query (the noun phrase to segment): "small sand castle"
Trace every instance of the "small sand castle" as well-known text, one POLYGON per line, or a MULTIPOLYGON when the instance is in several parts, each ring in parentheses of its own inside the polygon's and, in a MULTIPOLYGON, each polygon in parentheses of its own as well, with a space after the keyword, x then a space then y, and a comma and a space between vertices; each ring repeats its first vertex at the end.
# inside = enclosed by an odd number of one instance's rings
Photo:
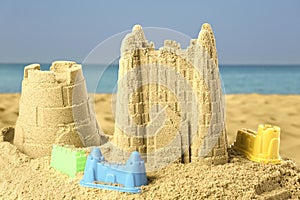
POLYGON ((97 145, 101 145, 101 138, 95 116, 90 106, 89 100, 86 88, 86 84, 82 72, 82 67, 74 62, 64 61, 58 61, 51 64, 50 71, 40 71, 40 64, 33 64, 25 67, 24 72, 24 79, 22 83, 22 92, 19 109, 19 116, 16 123, 15 130, 14 144, 21 150, 28 155, 35 158, 51 154, 52 144, 70 144, 79 147, 97 145))
POLYGON ((119 77, 117 98, 116 102, 115 127, 113 142, 123 152, 119 155, 125 157, 131 152, 136 150, 140 152, 145 161, 152 166, 159 166, 177 160, 186 163, 199 159, 208 164, 222 164, 227 162, 227 136, 225 130, 225 123, 224 106, 219 73, 216 46, 213 32, 209 24, 203 24, 202 28, 197 39, 192 39, 190 45, 187 49, 181 49, 179 44, 175 41, 166 40, 163 47, 156 51, 153 43, 147 41, 141 26, 135 25, 132 31, 123 40, 121 48, 121 57, 119 61, 119 77))

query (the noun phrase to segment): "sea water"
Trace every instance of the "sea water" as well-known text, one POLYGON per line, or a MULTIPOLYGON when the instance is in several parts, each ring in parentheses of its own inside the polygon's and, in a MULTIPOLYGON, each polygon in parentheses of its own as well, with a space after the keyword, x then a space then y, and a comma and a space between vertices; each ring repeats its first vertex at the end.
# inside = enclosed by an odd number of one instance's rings
MULTIPOLYGON (((255 93, 266 94, 300 94, 300 65, 219 65, 223 89, 225 94, 255 93)), ((101 65, 84 65, 83 70, 87 84, 88 92, 105 93, 116 93, 118 76, 118 65, 111 65, 107 66, 101 65)), ((0 93, 17 93, 21 92, 21 82, 23 78, 23 70, 27 63, 21 64, 0 64, 0 93)), ((41 66, 42 70, 49 70, 50 64, 42 64, 41 66)))

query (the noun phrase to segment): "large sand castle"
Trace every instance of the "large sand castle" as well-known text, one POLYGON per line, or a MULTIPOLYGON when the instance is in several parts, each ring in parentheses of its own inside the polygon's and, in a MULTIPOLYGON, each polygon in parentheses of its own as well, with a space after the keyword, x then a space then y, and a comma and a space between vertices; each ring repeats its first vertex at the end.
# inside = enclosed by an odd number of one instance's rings
POLYGON ((50 71, 40 71, 40 64, 33 64, 24 68, 24 79, 22 83, 22 95, 20 101, 19 116, 16 123, 15 130, 14 144, 21 150, 28 155, 32 157, 39 157, 51 154, 52 144, 57 143, 71 144, 77 147, 96 145, 101 145, 101 137, 99 133, 97 122, 92 109, 91 109, 81 66, 74 62, 64 61, 58 61, 51 64, 50 71))
POLYGON ((187 49, 181 49, 179 44, 175 41, 167 40, 161 49, 156 50, 153 43, 147 41, 140 25, 135 25, 132 31, 123 40, 121 48, 121 57, 119 63, 119 78, 115 118, 115 129, 113 143, 123 150, 123 154, 136 150, 142 153, 143 157, 148 164, 158 166, 178 160, 185 163, 200 159, 207 164, 222 164, 227 162, 227 136, 225 130, 225 120, 223 99, 219 73, 216 47, 214 35, 209 24, 203 24, 202 28, 197 39, 192 39, 190 45, 187 49))

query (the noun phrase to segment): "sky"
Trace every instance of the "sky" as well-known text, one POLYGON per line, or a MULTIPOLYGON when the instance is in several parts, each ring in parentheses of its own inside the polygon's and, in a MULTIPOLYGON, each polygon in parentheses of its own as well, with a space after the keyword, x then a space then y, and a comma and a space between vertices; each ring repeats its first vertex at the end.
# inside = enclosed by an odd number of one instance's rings
POLYGON ((31 0, 0 0, 0 63, 23 63, 29 62, 48 63, 54 60, 72 60, 81 63, 92 50, 100 43, 114 35, 132 28, 133 24, 140 24, 144 27, 160 27, 178 31, 193 38, 197 37, 202 24, 206 22, 210 23, 215 33, 220 64, 300 64, 300 0, 255 0, 243 1, 239 0, 181 1, 154 0, 148 1, 136 0, 118 1, 112 0, 108 1, 92 0, 85 1, 79 0, 53 0, 49 1, 31 0))

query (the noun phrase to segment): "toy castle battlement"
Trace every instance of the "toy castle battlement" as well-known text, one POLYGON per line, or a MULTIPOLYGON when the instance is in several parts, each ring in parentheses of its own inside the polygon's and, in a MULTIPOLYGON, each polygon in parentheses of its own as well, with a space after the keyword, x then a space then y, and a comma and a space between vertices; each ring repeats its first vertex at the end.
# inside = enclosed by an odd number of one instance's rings
POLYGON ((128 153, 136 150, 140 152, 143 158, 149 166, 159 166, 177 160, 187 163, 193 160, 202 160, 208 164, 218 164, 227 162, 227 136, 225 130, 225 119, 223 98, 219 73, 215 40, 210 24, 204 24, 197 39, 191 39, 191 45, 185 49, 181 49, 180 44, 171 40, 166 40, 163 47, 154 50, 154 44, 146 40, 143 30, 140 25, 135 25, 132 30, 123 40, 121 47, 121 57, 119 61, 119 77, 116 107, 115 131, 112 142, 119 148, 128 153))
POLYGON ((84 176, 80 183, 83 186, 98 188, 116 190, 127 192, 137 193, 140 192, 140 186, 147 184, 147 181, 145 165, 138 152, 132 152, 125 164, 117 163, 110 163, 106 161, 99 148, 94 147, 91 152, 87 159, 86 164, 84 172, 84 176), (110 184, 118 184, 122 186, 115 186, 110 184), (96 184, 101 182, 105 184, 96 184))
POLYGON ((53 155, 53 152, 58 153, 60 153, 68 157, 85 157, 85 150, 81 150, 77 148, 76 148, 72 145, 62 145, 54 144, 52 148, 52 152, 51 155, 53 155))
POLYGON ((266 125, 259 125, 258 132, 247 129, 238 130, 236 140, 233 147, 240 151, 247 156, 250 160, 258 162, 273 163, 279 163, 281 160, 279 155, 280 135, 280 128, 276 126, 266 125))
POLYGON ((33 64, 24 68, 24 78, 22 84, 22 93, 20 103, 19 116, 16 123, 14 143, 17 147, 27 154, 32 157, 38 157, 48 155, 51 153, 52 144, 62 143, 75 145, 77 147, 96 145, 100 145, 101 141, 96 119, 90 105, 89 98, 87 93, 86 84, 82 72, 82 66, 70 61, 58 61, 51 64, 50 71, 40 71, 40 64, 33 64))

